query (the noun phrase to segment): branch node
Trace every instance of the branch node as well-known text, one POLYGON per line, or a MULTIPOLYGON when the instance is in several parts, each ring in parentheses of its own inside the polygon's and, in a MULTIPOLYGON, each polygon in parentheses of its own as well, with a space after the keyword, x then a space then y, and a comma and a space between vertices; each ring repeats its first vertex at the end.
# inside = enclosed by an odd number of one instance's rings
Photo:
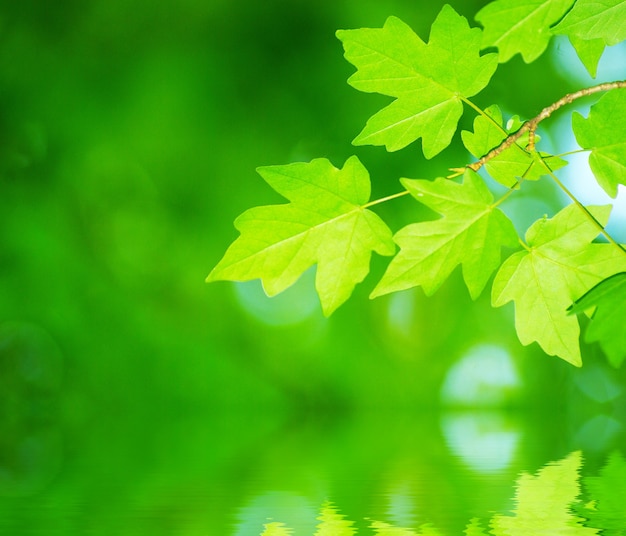
POLYGON ((626 88, 626 80, 603 83, 568 94, 549 106, 545 107, 538 115, 524 123, 518 130, 507 137, 496 147, 483 156, 477 161, 466 166, 468 168, 477 171, 487 162, 500 154, 513 145, 521 136, 527 132, 529 133, 529 140, 527 146, 527 150, 532 152, 535 148, 535 133, 539 123, 544 120, 550 117, 553 112, 566 105, 580 98, 600 92, 607 91, 615 89, 626 88))

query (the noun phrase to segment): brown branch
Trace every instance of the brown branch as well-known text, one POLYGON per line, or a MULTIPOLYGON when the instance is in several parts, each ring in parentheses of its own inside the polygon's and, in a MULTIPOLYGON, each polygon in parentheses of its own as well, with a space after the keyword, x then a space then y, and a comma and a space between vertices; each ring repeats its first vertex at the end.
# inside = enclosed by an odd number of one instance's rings
POLYGON ((563 106, 569 104, 578 99, 599 92, 622 88, 626 88, 626 80, 624 81, 619 81, 604 83, 588 88, 583 89, 566 95, 551 105, 545 108, 535 117, 527 121, 515 132, 503 140, 501 144, 490 151, 476 162, 466 166, 467 168, 477 171, 487 162, 503 152, 510 147, 527 132, 529 133, 529 140, 527 148, 534 151, 535 139, 535 132, 539 123, 551 116, 552 113, 563 106))

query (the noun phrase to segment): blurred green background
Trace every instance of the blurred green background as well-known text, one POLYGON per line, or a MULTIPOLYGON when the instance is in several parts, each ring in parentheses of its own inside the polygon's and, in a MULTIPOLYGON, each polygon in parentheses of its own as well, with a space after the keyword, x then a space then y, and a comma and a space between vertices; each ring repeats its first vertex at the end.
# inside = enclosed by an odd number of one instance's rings
MULTIPOLYGON (((350 441, 378 445, 379 427, 412 414, 410 439, 434 454, 444 447, 440 436, 418 441, 434 418, 429 411, 447 405, 526 408, 534 415, 557 414, 558 428, 545 419, 548 435, 564 434, 541 447, 562 454, 585 438, 574 434, 599 407, 619 423, 622 372, 608 369, 596 347, 585 348, 586 367, 581 371, 516 341, 511 308, 491 309, 488 293, 472 303, 457 272, 432 299, 415 290, 372 301, 366 299, 387 261, 374 257, 371 276, 358 288, 353 298, 329 320, 322 317, 310 273, 282 296, 268 300, 257 283, 205 285, 204 279, 237 235, 231 221, 248 207, 282 201, 254 171, 257 166, 327 157, 337 166, 356 153, 372 174, 375 197, 399 191, 398 177, 433 178, 468 160, 457 135, 454 145, 430 162, 424 160, 418 143, 392 155, 377 147, 354 148, 350 143, 370 115, 389 99, 357 93, 345 82, 354 69, 344 60, 336 29, 380 26, 392 13, 409 23, 424 39, 443 2, 337 0, 323 3, 270 0, 266 2, 104 0, 51 2, 28 0, 0 4, 0 481, 6 529, 21 526, 29 516, 23 497, 37 497, 57 531, 70 534, 76 520, 53 513, 60 504, 89 505, 87 519, 107 519, 98 497, 109 497, 108 510, 132 500, 167 509, 174 524, 179 506, 158 497, 159 484, 146 477, 156 465, 183 482, 202 474, 212 498, 211 516, 225 516, 250 468, 264 465, 258 446, 273 447, 301 426, 342 431, 341 419, 356 419, 350 441), (377 413, 371 422, 361 416, 377 413)), ((499 68, 490 87, 475 99, 480 106, 498 103, 509 113, 529 117, 581 83, 560 60, 569 53, 563 42, 528 67, 518 57, 499 68)), ((547 184, 520 194, 527 204, 508 207, 520 230, 538 215, 555 212, 564 200, 547 184)), ((395 231, 415 217, 418 208, 406 198, 379 210, 395 231)), ((453 8, 470 19, 486 1, 452 1, 453 8)), ((110 521, 100 523, 103 535, 126 525, 110 521)), ((361 464, 394 457, 383 449, 361 464)), ((308 435, 297 432, 295 452, 308 435)), ((194 502, 183 491, 180 504, 194 502)), ((471 113, 461 123, 470 129, 471 113)))

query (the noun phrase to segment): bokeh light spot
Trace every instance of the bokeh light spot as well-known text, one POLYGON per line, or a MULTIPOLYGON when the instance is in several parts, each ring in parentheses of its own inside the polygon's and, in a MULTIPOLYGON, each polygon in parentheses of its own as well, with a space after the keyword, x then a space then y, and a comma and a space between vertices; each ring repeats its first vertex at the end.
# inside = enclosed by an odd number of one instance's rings
POLYGON ((496 412, 478 412, 480 413, 457 414, 448 414, 443 416, 441 424, 446 442, 452 453, 460 458, 466 466, 479 473, 490 473, 504 470, 512 463, 520 437, 519 431, 508 422, 505 416, 496 412))
POLYGON ((481 345, 474 348, 451 367, 446 376, 441 391, 441 398, 444 405, 471 407, 494 407, 501 406, 509 400, 520 384, 520 379, 511 357, 507 351, 500 347, 493 345, 481 345))
POLYGON ((298 324, 316 315, 321 315, 321 309, 314 285, 315 269, 313 268, 306 271, 295 284, 276 296, 270 298, 265 293, 259 280, 234 284, 236 296, 241 306, 256 319, 268 325, 281 326, 298 324))

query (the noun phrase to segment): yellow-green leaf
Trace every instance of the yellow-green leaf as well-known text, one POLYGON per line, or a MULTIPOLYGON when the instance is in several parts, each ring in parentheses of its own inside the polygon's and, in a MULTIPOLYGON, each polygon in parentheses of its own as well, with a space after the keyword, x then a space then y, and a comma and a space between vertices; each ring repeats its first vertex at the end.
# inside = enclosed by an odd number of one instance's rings
POLYGON ((317 159, 310 162, 259 168, 259 173, 274 189, 286 197, 292 203, 252 208, 235 219, 235 226, 242 234, 231 246, 222 259, 209 275, 207 281, 225 280, 242 281, 261 278, 266 293, 271 296, 288 288, 312 265, 317 264, 316 287, 325 314, 329 315, 350 296, 356 284, 362 281, 369 271, 369 264, 372 251, 385 255, 392 255, 395 250, 390 230, 376 214, 364 207, 370 196, 369 173, 355 156, 347 160, 343 169, 336 169, 327 159, 317 159))
POLYGON ((572 9, 554 29, 554 33, 559 34, 573 35, 583 39, 602 39, 606 45, 610 46, 618 44, 626 39, 626 2, 622 0, 577 0, 572 9))
MULTIPOLYGON (((485 169, 494 180, 509 188, 515 186, 522 177, 526 180, 537 180, 548 173, 548 169, 554 171, 566 165, 566 160, 544 153, 538 158, 536 152, 529 152, 523 147, 528 140, 528 135, 521 137, 518 141, 485 163, 485 169)), ((513 118, 511 129, 505 129, 502 114, 498 106, 492 105, 485 110, 486 116, 480 115, 475 118, 473 126, 475 131, 462 131, 461 136, 465 146, 471 154, 478 158, 483 156, 496 147, 511 133, 516 131, 522 123, 513 118)))
POLYGON ((599 341, 610 362, 616 367, 620 366, 626 357, 626 272, 621 272, 606 279, 595 286, 577 300, 569 310, 573 313, 579 313, 595 307, 596 309, 592 320, 587 329, 585 336, 586 341, 591 342, 599 341))
POLYGON ((498 0, 488 4, 477 13, 475 18, 484 26, 483 37, 483 47, 497 47, 499 52, 499 62, 506 62, 519 52, 526 63, 531 63, 541 55, 547 47, 551 37, 550 26, 558 22, 574 2, 574 0, 498 0))
MULTIPOLYGON (((591 241, 600 233, 597 226, 577 205, 569 205, 551 219, 543 219, 534 223, 526 233, 527 250, 515 253, 505 261, 496 275, 492 290, 492 302, 497 308, 511 301, 515 301, 515 327, 520 340, 524 346, 537 341, 546 353, 560 357, 576 366, 582 365, 579 343, 580 329, 576 318, 567 314, 567 309, 574 300, 603 279, 626 268, 626 257, 610 244, 592 244, 591 241)), ((611 206, 587 207, 599 223, 606 224, 610 213, 611 206)))
POLYGON ((353 143, 358 144, 384 145, 390 151, 399 150, 421 137, 424 156, 431 158, 449 145, 463 111, 462 98, 474 96, 487 85, 497 66, 496 54, 480 55, 481 31, 477 28, 470 28, 465 18, 457 14, 451 6, 445 5, 432 26, 428 44, 415 34, 410 27, 396 17, 390 17, 380 29, 339 30, 336 35, 343 43, 346 59, 358 69, 348 82, 358 90, 378 93, 397 98, 394 102, 373 116, 353 143))
POLYGON ((401 249, 392 261, 382 279, 372 293, 374 297, 420 285, 428 296, 433 294, 458 265, 462 265, 464 279, 471 295, 475 299, 481 293, 494 270, 501 264, 501 246, 514 247, 519 239, 510 220, 498 209, 493 206, 493 197, 480 176, 468 169, 461 184, 442 178, 432 181, 403 179, 403 184, 416 199, 442 215, 442 219, 411 224, 400 230, 393 238, 401 249))
POLYGON ((605 49, 605 45, 603 39, 583 39, 575 35, 570 35, 569 39, 579 58, 591 76, 595 78, 597 73, 597 69, 599 61, 605 49))
POLYGON ((619 184, 626 185, 626 120, 626 89, 616 89, 607 93, 595 104, 591 108, 589 115, 586 119, 579 113, 574 113, 572 119, 572 127, 577 140, 582 148, 590 150, 589 164, 600 186, 612 197, 616 197, 619 184))

